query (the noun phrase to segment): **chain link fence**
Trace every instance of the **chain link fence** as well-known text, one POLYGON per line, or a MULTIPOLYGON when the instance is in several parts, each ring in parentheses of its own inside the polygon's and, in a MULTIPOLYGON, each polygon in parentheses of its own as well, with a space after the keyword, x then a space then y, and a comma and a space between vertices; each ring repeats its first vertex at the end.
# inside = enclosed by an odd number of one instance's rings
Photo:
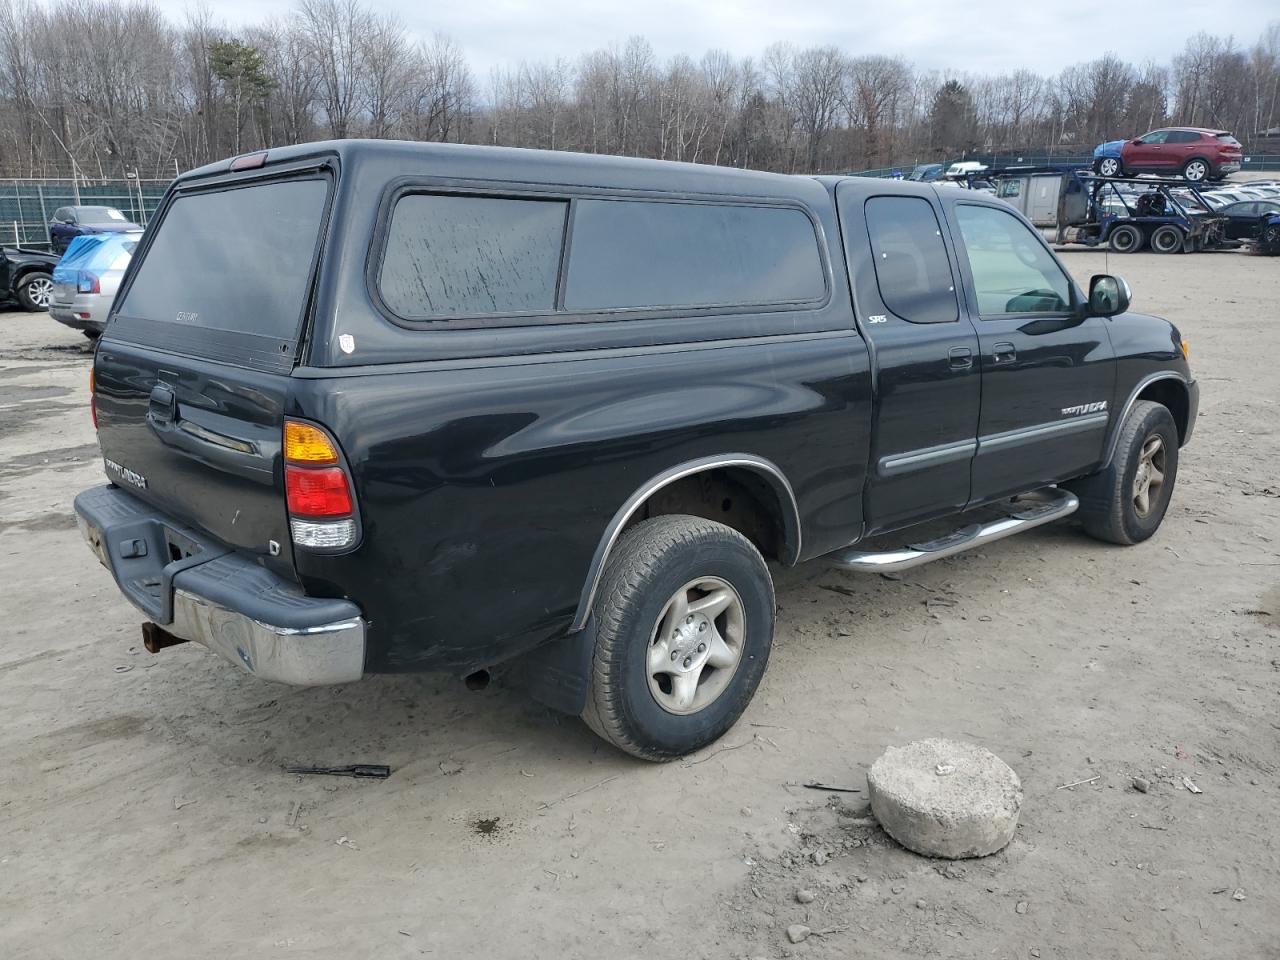
POLYGON ((62 206, 83 205, 108 206, 117 208, 132 222, 145 226, 155 211, 170 180, 129 179, 117 180, 47 179, 18 179, 0 180, 0 244, 50 250, 49 225, 55 211, 62 206))

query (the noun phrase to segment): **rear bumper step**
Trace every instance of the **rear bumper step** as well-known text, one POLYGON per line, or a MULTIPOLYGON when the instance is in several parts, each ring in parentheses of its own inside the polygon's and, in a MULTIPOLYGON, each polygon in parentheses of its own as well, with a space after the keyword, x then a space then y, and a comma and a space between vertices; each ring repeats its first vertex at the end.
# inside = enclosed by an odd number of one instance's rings
POLYGON ((363 676, 367 625, 358 607, 349 600, 307 597, 300 588, 245 557, 183 525, 117 487, 103 486, 84 491, 75 500, 77 520, 88 545, 111 572, 124 595, 172 637, 199 643, 262 679, 297 685, 321 685, 354 681, 363 676), (171 560, 176 546, 184 556, 171 560))
POLYGON ((1079 505, 1078 497, 1066 491, 1054 489, 1047 491, 1047 499, 1035 501, 1010 513, 1007 517, 984 524, 972 524, 931 542, 910 545, 902 549, 876 552, 845 549, 828 554, 825 558, 829 565, 842 570, 869 572, 888 572, 904 570, 947 557, 1061 519, 1075 512, 1079 505))

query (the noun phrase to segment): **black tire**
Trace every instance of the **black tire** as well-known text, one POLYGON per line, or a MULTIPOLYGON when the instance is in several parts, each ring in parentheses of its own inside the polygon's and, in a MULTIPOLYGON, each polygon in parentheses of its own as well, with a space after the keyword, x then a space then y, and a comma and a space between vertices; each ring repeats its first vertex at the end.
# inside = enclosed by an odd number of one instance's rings
POLYGON ((1113 229, 1108 238, 1109 247, 1114 252, 1124 254, 1136 252, 1142 248, 1145 239, 1142 231, 1132 224, 1121 224, 1113 229))
POLYGON ((752 544, 735 530, 713 521, 690 516, 666 515, 644 521, 624 533, 609 558, 592 609, 597 631, 593 661, 583 719, 597 734, 627 753, 646 760, 665 761, 688 754, 717 740, 736 722, 751 699, 767 665, 772 642, 775 608, 773 582, 764 560, 752 544), (740 654, 721 692, 696 712, 676 714, 663 707, 651 687, 651 677, 660 678, 662 673, 651 674, 648 659, 664 613, 683 587, 699 578, 716 578, 731 586, 741 605, 740 654))
POLYGON ((1264 253, 1276 254, 1280 254, 1280 225, 1266 225, 1261 232, 1261 241, 1260 245, 1264 253))
POLYGON ((47 311, 51 292, 51 278, 50 274, 38 271, 33 271, 24 275, 19 281, 15 291, 16 298, 21 307, 28 312, 47 311))
POLYGON ((1121 429, 1115 452, 1109 467, 1096 474, 1065 485, 1081 499, 1077 515, 1086 533, 1099 540, 1122 545, 1136 544, 1150 538, 1159 527, 1167 510, 1175 486, 1178 463, 1178 432, 1173 416, 1165 406, 1149 401, 1136 401, 1121 429), (1144 448, 1155 438, 1160 439, 1163 456, 1160 466, 1164 478, 1154 496, 1149 495, 1147 513, 1140 513, 1134 492, 1144 448))
POLYGON ((1181 173, 1184 179, 1194 182, 1201 182, 1209 179, 1212 173, 1212 167, 1210 163, 1202 158, 1191 158, 1182 166, 1181 173))
POLYGON ((1104 157, 1096 161, 1094 166, 1095 172, 1104 177, 1122 177, 1125 175, 1122 161, 1118 158, 1104 157))
POLYGON ((1150 244, 1153 251, 1164 254, 1178 253, 1184 250, 1185 234, 1177 227, 1167 224, 1159 227, 1151 235, 1150 244))

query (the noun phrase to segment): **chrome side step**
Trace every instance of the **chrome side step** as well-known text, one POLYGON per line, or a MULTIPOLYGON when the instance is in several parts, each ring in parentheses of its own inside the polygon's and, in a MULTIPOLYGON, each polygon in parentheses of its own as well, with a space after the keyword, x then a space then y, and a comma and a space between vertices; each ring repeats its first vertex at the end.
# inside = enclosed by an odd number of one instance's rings
POLYGON ((906 570, 1064 518, 1077 510, 1079 502, 1076 496, 1064 490, 1052 489, 1047 491, 1048 499, 1038 501, 1010 513, 1007 517, 984 524, 972 524, 961 528, 952 533, 929 542, 909 545, 902 549, 876 552, 862 551, 851 548, 836 551, 824 557, 830 566, 847 571, 884 572, 906 570))

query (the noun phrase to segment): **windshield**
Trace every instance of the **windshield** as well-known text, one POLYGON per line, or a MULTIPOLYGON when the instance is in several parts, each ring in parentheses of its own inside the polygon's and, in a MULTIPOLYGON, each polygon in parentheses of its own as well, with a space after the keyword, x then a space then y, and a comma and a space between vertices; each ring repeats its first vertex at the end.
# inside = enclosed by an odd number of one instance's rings
POLYGON ((119 210, 115 208, 102 206, 78 207, 77 214, 80 223, 91 225, 103 225, 116 224, 128 222, 127 217, 119 210))
POLYGON ((308 284, 328 188, 327 181, 317 178, 276 182, 178 196, 165 213, 129 287, 119 314, 132 318, 237 333, 257 334, 286 340, 295 338, 308 284))

